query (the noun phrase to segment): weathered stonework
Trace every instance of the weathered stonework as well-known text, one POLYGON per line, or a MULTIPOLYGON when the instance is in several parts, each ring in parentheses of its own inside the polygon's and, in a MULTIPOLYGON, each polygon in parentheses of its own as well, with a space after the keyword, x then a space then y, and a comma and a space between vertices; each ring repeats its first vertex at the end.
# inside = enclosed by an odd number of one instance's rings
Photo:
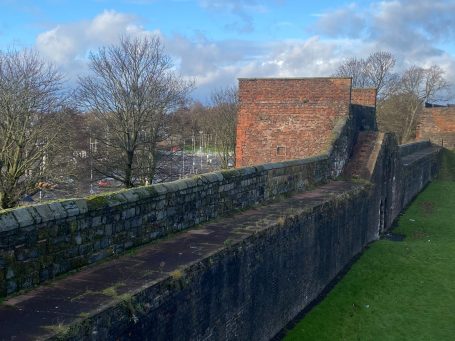
MULTIPOLYGON (((5 306, 0 306, 0 319, 8 328, 0 328, 0 339, 23 335, 25 330, 30 339, 104 340, 108 339, 175 340, 268 340, 317 297, 330 281, 372 240, 376 239, 380 231, 389 227, 394 217, 436 173, 438 150, 426 142, 398 147, 393 136, 381 134, 377 138, 377 149, 367 161, 372 162, 370 182, 360 179, 353 181, 332 181, 309 191, 297 193, 286 199, 204 224, 200 228, 183 232, 167 240, 147 246, 134 255, 103 264, 81 271, 76 276, 57 281, 54 285, 40 289, 38 296, 31 295, 10 299, 5 306), (55 322, 59 312, 66 312, 62 317, 63 327, 55 322), (24 318, 33 311, 33 318, 24 318)), ((281 176, 285 176, 283 169, 279 167, 281 176)))
POLYGON ((138 188, 76 200, 69 200, 21 208, 0 213, 0 274, 3 278, 0 282, 0 297, 20 290, 30 288, 56 276, 106 258, 120 254, 126 250, 204 222, 224 214, 231 213, 291 193, 308 189, 325 182, 331 177, 333 171, 330 167, 330 160, 326 155, 302 160, 287 161, 275 164, 269 164, 205 174, 191 178, 168 183, 138 188))

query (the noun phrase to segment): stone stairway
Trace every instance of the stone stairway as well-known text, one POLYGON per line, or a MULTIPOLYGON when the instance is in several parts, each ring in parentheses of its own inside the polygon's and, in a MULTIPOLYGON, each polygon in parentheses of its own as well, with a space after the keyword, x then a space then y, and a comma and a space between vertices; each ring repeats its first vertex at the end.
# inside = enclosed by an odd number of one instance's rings
POLYGON ((353 150, 353 154, 344 171, 344 176, 350 178, 360 178, 369 180, 372 174, 372 170, 370 164, 370 160, 375 151, 375 147, 377 144, 378 137, 382 134, 376 131, 364 131, 359 133, 358 138, 353 150))

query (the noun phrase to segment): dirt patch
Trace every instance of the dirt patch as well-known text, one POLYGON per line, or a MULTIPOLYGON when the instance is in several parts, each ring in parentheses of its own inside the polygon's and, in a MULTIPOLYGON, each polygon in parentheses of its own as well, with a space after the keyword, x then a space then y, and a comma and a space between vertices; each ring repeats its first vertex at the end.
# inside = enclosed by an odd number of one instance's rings
POLYGON ((422 201, 419 206, 421 211, 424 215, 431 215, 434 211, 434 203, 430 201, 422 201))
POLYGON ((423 239, 427 239, 429 236, 430 235, 425 232, 420 230, 415 230, 417 231, 413 231, 411 235, 411 239, 416 240, 423 239))

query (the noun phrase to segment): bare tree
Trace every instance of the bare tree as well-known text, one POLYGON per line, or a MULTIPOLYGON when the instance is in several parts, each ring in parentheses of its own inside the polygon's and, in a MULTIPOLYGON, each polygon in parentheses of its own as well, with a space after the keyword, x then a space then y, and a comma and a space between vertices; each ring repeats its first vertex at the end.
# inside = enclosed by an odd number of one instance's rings
POLYGON ((49 162, 46 166, 47 174, 47 178, 55 187, 52 193, 60 197, 77 196, 88 194, 87 182, 90 177, 89 158, 89 130, 87 124, 87 116, 72 108, 66 107, 53 115, 57 116, 60 123, 59 130, 64 133, 57 135, 55 140, 47 155, 49 162))
POLYGON ((118 44, 100 48, 96 53, 90 53, 90 68, 93 74, 79 79, 80 88, 77 97, 85 110, 91 111, 98 122, 101 131, 93 132, 100 143, 96 153, 92 153, 96 161, 95 166, 98 172, 122 182, 127 188, 142 180, 153 181, 157 162, 158 143, 168 137, 168 114, 183 103, 192 86, 191 82, 184 81, 174 73, 171 59, 165 52, 159 37, 144 36, 140 38, 123 37, 118 44))
POLYGON ((7 208, 15 206, 23 195, 33 190, 37 182, 44 177, 48 154, 60 132, 58 115, 50 115, 59 109, 62 99, 61 93, 62 78, 53 66, 41 60, 35 51, 28 50, 14 51, 0 52, 0 208, 7 208))
POLYGON ((363 59, 359 59, 354 57, 347 60, 340 65, 338 67, 333 76, 342 77, 352 77, 352 87, 357 88, 364 88, 369 86, 369 81, 366 69, 366 61, 363 59))
POLYGON ((405 124, 403 128, 402 138, 403 142, 410 141, 414 136, 417 118, 420 111, 424 106, 425 102, 434 101, 440 101, 444 99, 444 92, 448 87, 448 83, 444 77, 444 72, 438 65, 434 65, 428 68, 424 68, 416 66, 412 66, 404 72, 396 86, 395 92, 403 97, 405 105, 404 110, 400 114, 405 116, 405 124))
POLYGON ((386 98, 382 100, 377 102, 377 119, 378 127, 380 131, 389 132, 394 132, 400 144, 403 141, 404 127, 406 127, 406 123, 407 115, 403 114, 407 112, 407 103, 409 100, 405 95, 393 93, 386 98))
POLYGON ((394 83, 397 77, 393 72, 396 61, 394 57, 390 52, 382 51, 378 51, 371 54, 365 59, 351 58, 347 60, 338 67, 334 75, 340 77, 352 77, 352 86, 355 88, 361 88, 372 87, 377 89, 379 99, 385 98, 388 94, 388 90, 394 83))
POLYGON ((405 142, 410 140, 414 137, 417 118, 425 102, 441 100, 441 95, 448 86, 441 68, 435 65, 428 68, 413 66, 406 70, 400 75, 393 72, 396 61, 394 56, 389 52, 379 51, 371 54, 367 59, 351 58, 339 66, 334 75, 339 76, 353 77, 353 87, 375 87, 378 91, 378 101, 377 114, 379 129, 383 131, 392 131, 396 133, 400 142, 405 142))
POLYGON ((366 62, 366 73, 368 81, 368 86, 372 87, 377 89, 378 97, 381 99, 385 98, 389 92, 390 88, 394 86, 398 76, 392 72, 394 67, 396 63, 396 59, 390 52, 382 51, 372 53, 367 59, 366 62))
POLYGON ((235 158, 234 156, 236 137, 236 121, 238 105, 238 91, 236 87, 227 87, 213 91, 211 95, 211 104, 208 115, 212 135, 214 135, 214 144, 219 158, 221 162, 221 167, 226 169, 235 158))

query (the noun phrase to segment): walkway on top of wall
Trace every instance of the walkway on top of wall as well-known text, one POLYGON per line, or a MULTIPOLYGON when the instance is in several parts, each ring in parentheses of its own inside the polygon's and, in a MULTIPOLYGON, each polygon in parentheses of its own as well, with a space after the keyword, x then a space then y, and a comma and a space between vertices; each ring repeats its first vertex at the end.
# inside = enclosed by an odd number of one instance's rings
MULTIPOLYGON (((244 211, 185 231, 142 247, 116 259, 86 268, 80 271, 49 283, 25 293, 8 299, 0 305, 0 340, 16 339, 25 340, 45 339, 68 331, 68 325, 77 326, 87 319, 119 305, 148 288, 158 285, 167 285, 186 276, 191 276, 192 269, 210 264, 211 260, 221 256, 233 245, 249 239, 254 240, 256 234, 260 234, 271 228, 279 228, 284 225, 285 219, 293 219, 301 212, 310 212, 330 201, 339 200, 363 190, 366 186, 356 182, 336 181, 322 186, 312 191, 296 194, 284 200, 244 211)), ((129 323, 134 323, 134 313, 132 313, 129 323)), ((160 298, 156 297, 155 305, 160 305, 160 298)))
POLYGON ((416 151, 408 155, 404 156, 401 157, 402 163, 405 166, 424 158, 436 152, 435 151, 435 150, 439 150, 441 148, 438 146, 430 146, 430 147, 416 151))

